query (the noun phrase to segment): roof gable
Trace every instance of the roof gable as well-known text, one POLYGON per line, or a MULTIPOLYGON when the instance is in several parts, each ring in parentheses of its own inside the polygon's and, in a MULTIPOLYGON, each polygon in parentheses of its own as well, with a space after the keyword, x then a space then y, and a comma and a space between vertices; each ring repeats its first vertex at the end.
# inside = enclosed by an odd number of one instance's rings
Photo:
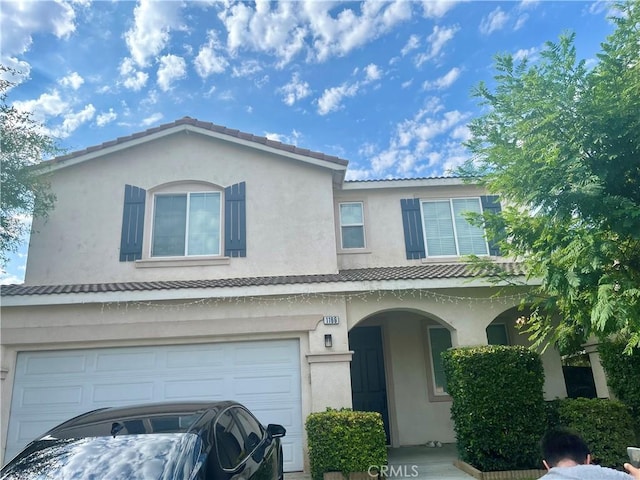
POLYGON ((187 131, 196 133, 286 157, 307 163, 327 168, 343 176, 348 164, 347 160, 337 157, 287 144, 208 122, 204 122, 190 117, 184 117, 178 120, 100 144, 57 157, 41 164, 47 171, 55 171, 61 169, 161 138, 180 132, 187 131))

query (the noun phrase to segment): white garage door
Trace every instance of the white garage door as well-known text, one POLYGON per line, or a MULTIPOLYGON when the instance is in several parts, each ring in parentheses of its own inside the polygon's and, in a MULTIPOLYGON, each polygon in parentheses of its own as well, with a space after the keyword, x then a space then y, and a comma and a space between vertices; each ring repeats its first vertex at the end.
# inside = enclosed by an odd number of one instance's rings
POLYGON ((245 405, 264 423, 279 423, 286 427, 287 433, 283 441, 284 467, 286 472, 303 470, 299 347, 297 340, 271 341, 75 350, 18 353, 5 458, 6 462, 29 442, 50 428, 73 416, 98 408, 148 402, 194 400, 235 400, 245 405))

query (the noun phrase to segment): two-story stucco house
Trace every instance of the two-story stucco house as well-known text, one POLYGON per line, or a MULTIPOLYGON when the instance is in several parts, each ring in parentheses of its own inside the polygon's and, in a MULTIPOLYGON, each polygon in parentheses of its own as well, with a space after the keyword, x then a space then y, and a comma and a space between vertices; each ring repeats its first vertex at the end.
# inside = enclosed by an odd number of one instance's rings
MULTIPOLYGON (((481 229, 469 225, 462 212, 501 208, 496 198, 454 177, 374 181, 344 181, 348 161, 188 118, 184 119, 52 160, 47 164, 56 205, 46 221, 35 218, 24 285, 7 286, 2 290, 1 437, 5 459, 52 425, 85 411, 104 406, 183 399, 235 399, 247 405, 265 422, 281 423, 288 429, 284 442, 286 471, 305 470, 305 419, 309 412, 345 406, 382 412, 391 446, 455 441, 439 352, 452 346, 494 343, 525 344, 515 328, 522 291, 515 288, 498 298, 488 281, 474 277, 461 256, 470 253, 500 257, 481 229)), ((558 353, 550 349, 542 356, 546 372, 545 393, 548 398, 567 396, 558 353)), ((509 269, 518 266, 502 260, 509 269)))

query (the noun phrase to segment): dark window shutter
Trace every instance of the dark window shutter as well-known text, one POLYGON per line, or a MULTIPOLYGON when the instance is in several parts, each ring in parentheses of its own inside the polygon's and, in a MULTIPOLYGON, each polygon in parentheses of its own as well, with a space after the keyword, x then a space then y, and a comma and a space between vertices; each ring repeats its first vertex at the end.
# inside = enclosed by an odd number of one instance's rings
MULTIPOLYGON (((488 212, 494 214, 499 214, 501 211, 501 206, 498 195, 490 195, 486 196, 480 196, 482 207, 483 212, 488 212)), ((500 256, 501 252, 498 246, 494 240, 490 239, 488 242, 489 248, 489 254, 492 256, 500 256)))
POLYGON ((225 188, 225 255, 231 257, 246 257, 246 182, 242 182, 225 188))
POLYGON ((142 258, 142 246, 144 227, 145 204, 146 192, 144 189, 130 185, 125 185, 123 217, 121 237, 120 256, 120 261, 134 261, 142 258))
POLYGON ((401 204, 405 243, 407 259, 418 259, 426 257, 420 206, 420 199, 401 199, 401 204))

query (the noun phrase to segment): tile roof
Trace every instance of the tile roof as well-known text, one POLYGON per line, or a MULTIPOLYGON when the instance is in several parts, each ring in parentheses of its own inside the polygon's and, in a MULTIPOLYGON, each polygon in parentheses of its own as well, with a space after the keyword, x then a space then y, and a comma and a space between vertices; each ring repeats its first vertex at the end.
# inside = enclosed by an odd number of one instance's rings
POLYGON ((187 116, 170 123, 168 123, 126 136, 122 137, 64 155, 42 163, 51 165, 64 163, 68 160, 108 148, 124 144, 130 141, 181 126, 189 126, 202 129, 270 147, 279 150, 328 162, 344 166, 348 166, 348 161, 344 159, 319 152, 313 151, 248 133, 226 127, 209 122, 200 121, 187 116))
MULTIPOLYGON (((447 264, 438 263, 413 266, 385 267, 343 270, 335 274, 303 275, 241 278, 198 280, 102 283, 98 284, 44 285, 3 285, 0 289, 1 296, 15 296, 94 293, 109 292, 122 292, 212 288, 266 286, 294 284, 340 283, 377 281, 472 278, 478 276, 471 265, 463 263, 447 264)), ((523 275, 524 271, 521 263, 498 263, 508 274, 523 275)))

